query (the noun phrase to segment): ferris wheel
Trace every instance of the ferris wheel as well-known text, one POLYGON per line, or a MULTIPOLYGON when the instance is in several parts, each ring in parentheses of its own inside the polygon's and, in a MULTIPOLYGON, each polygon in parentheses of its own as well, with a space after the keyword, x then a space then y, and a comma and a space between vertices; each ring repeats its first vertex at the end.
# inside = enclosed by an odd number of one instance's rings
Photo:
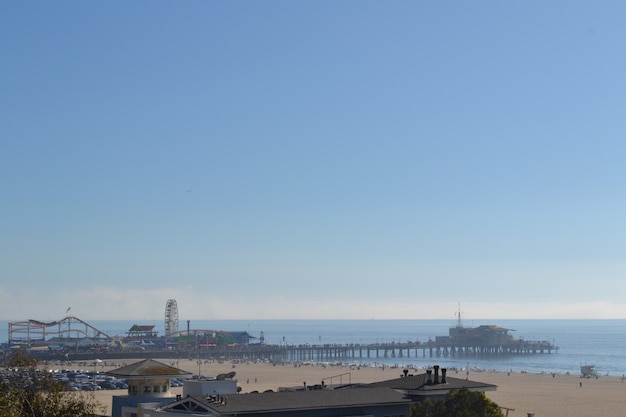
POLYGON ((179 321, 177 304, 175 299, 169 299, 166 304, 165 313, 165 335, 166 337, 174 335, 178 333, 178 323, 179 321))

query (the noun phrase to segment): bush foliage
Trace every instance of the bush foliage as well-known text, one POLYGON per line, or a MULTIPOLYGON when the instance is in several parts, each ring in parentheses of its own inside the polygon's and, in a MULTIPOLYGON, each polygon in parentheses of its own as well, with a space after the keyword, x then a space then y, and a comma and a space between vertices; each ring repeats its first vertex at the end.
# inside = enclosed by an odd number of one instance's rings
POLYGON ((420 403, 413 405, 411 409, 411 417, 503 417, 503 413, 497 404, 486 397, 484 393, 480 392, 473 392, 463 387, 463 389, 451 391, 446 397, 445 401, 438 399, 427 399, 420 403))
POLYGON ((65 391, 65 386, 56 380, 50 372, 38 368, 37 361, 25 354, 18 351, 10 354, 6 359, 0 383, 0 417, 95 417, 104 408, 96 402, 92 393, 65 391))

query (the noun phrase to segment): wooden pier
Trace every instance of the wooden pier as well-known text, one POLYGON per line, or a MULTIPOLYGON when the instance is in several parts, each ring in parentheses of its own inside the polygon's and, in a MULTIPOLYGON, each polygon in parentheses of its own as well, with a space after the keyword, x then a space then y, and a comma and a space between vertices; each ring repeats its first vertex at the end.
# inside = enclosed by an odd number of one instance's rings
POLYGON ((558 348, 547 342, 533 342, 519 341, 515 343, 504 345, 491 345, 457 346, 433 342, 427 343, 407 343, 331 345, 305 345, 274 347, 268 350, 264 349, 263 354, 271 358, 282 357, 286 361, 318 361, 325 362, 354 360, 366 362, 375 361, 379 359, 400 358, 426 358, 449 357, 461 358, 492 357, 503 357, 515 355, 546 354, 557 353, 558 348))
MULTIPOLYGON (((382 359, 439 358, 443 357, 464 358, 486 358, 505 357, 517 355, 545 354, 558 353, 558 347, 544 341, 517 341, 503 345, 458 346, 431 341, 426 343, 414 342, 400 343, 304 345, 250 345, 214 346, 184 350, 147 350, 139 352, 99 352, 98 356, 100 360, 127 358, 173 358, 239 360, 269 360, 275 362, 313 361, 318 362, 376 362, 382 359)), ((81 352, 71 352, 65 356, 59 356, 54 354, 42 355, 42 359, 93 360, 95 353, 81 352)))

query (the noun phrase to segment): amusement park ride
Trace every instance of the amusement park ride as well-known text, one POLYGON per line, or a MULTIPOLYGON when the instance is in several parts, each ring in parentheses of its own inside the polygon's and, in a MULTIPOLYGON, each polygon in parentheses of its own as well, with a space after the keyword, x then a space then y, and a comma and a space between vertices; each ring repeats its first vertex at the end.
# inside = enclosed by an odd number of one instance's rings
POLYGON ((107 334, 97 329, 88 323, 74 316, 67 316, 59 321, 45 322, 35 320, 31 320, 15 322, 9 322, 9 344, 25 344, 29 346, 38 343, 42 343, 51 339, 61 339, 72 340, 85 339, 90 341, 95 344, 106 343, 113 338, 107 334))
POLYGON ((177 303, 175 299, 169 299, 166 304, 165 313, 165 336, 170 337, 178 334, 178 324, 179 320, 177 303))
MULTIPOLYGON (((49 346, 53 343, 61 341, 70 342, 74 345, 104 346, 121 338, 111 336, 75 316, 68 315, 60 320, 48 322, 30 319, 25 321, 9 322, 8 327, 9 336, 8 341, 10 345, 21 345, 34 346, 44 344, 49 346)), ((170 299, 166 302, 165 315, 165 333, 166 337, 178 336, 178 309, 176 300, 170 299)))
POLYGON ((191 329, 187 320, 187 330, 179 331, 179 316, 177 303, 175 299, 169 299, 166 304, 164 319, 164 337, 160 337, 154 329, 155 325, 134 325, 126 332, 126 336, 109 335, 90 324, 72 315, 68 315, 60 320, 48 322, 37 320, 28 320, 8 323, 8 344, 13 347, 25 347, 32 351, 41 351, 62 349, 81 350, 99 348, 118 350, 137 349, 160 346, 174 346, 179 340, 186 346, 195 343, 214 346, 221 343, 236 343, 247 344, 252 337, 246 332, 227 332, 219 330, 191 329))

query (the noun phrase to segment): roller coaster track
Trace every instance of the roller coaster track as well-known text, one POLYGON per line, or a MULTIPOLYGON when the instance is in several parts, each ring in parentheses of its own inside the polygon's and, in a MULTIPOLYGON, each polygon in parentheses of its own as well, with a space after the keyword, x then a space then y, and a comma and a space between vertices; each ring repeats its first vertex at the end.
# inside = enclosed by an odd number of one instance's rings
POLYGON ((74 337, 82 337, 98 339, 112 339, 110 336, 94 327, 88 323, 74 316, 67 316, 59 321, 45 322, 30 319, 26 321, 12 322, 9 323, 9 343, 30 343, 36 341, 45 341, 51 337, 69 338, 74 337))

